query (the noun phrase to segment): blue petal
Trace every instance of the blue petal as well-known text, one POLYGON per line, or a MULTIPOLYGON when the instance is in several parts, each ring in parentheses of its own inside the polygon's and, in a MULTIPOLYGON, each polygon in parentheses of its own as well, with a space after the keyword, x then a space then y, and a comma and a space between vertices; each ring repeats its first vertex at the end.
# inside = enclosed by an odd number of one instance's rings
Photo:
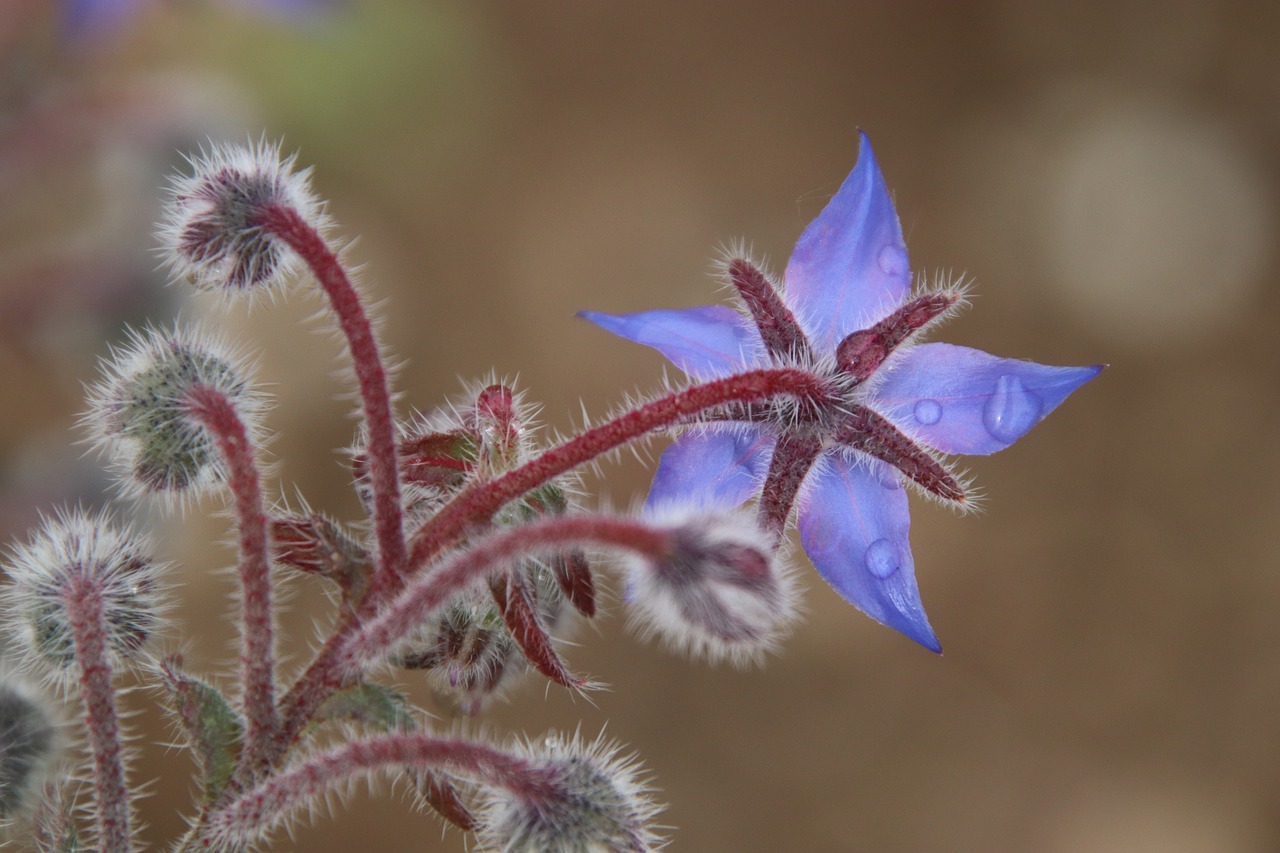
POLYGON ((830 351, 847 335, 880 320, 902 303, 910 289, 911 275, 902 230, 885 182, 865 134, 861 134, 861 151, 854 169, 820 215, 808 226, 799 239, 785 271, 786 293, 790 304, 816 347, 830 351))
POLYGON ((656 509, 668 504, 689 504, 710 509, 729 509, 739 507, 758 491, 767 472, 775 439, 757 430, 748 428, 707 428, 689 432, 681 436, 662 456, 646 502, 646 509, 656 509))
POLYGON ((623 315, 613 315, 590 311, 577 312, 579 316, 619 336, 657 349, 685 373, 697 379, 717 378, 737 372, 761 359, 762 345, 758 333, 741 314, 726 306, 717 305, 678 310, 655 310, 623 315))
POLYGON ((85 40, 100 36, 110 35, 123 26, 134 12, 138 4, 136 0, 62 0, 61 31, 68 40, 85 40))
POLYGON ((974 349, 935 342, 912 347, 886 366, 887 377, 875 393, 874 406, 910 435, 945 453, 986 455, 1004 449, 1030 430, 1075 390, 1098 374, 1104 367, 1054 367, 1021 360, 1001 358, 974 349))
POLYGON ((821 575, 849 602, 879 622, 898 631, 934 652, 941 652, 940 644, 925 614, 918 591, 908 537, 909 521, 907 494, 895 472, 889 466, 874 460, 856 463, 840 455, 830 454, 810 473, 801 494, 798 521, 802 545, 821 575))

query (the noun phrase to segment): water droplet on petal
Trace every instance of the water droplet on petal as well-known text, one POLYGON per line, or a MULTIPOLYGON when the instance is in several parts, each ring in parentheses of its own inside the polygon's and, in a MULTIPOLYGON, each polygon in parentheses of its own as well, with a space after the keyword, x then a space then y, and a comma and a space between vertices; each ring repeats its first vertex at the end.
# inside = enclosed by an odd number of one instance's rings
POLYGON ((896 470, 888 466, 884 466, 888 469, 879 477, 880 485, 887 490, 894 491, 902 488, 902 484, 901 479, 896 470))
POLYGON ((941 419, 942 413, 942 406, 938 401, 926 398, 917 401, 914 407, 913 412, 914 417, 917 422, 923 425, 932 425, 937 423, 941 419))
POLYGON ((901 564, 896 546, 887 538, 881 538, 872 542, 868 547, 865 553, 865 563, 868 570, 875 577, 883 580, 889 577, 899 570, 901 564))
POLYGON ((896 277, 906 275, 909 271, 909 262, 905 248, 898 244, 891 243, 882 247, 877 256, 877 262, 880 268, 885 274, 896 277))
POLYGON ((983 422, 986 429, 997 440, 1011 442, 1022 436, 1040 419, 1043 403, 1039 396, 1025 387, 1020 378, 1014 375, 1004 375, 998 379, 994 392, 984 405, 983 422))

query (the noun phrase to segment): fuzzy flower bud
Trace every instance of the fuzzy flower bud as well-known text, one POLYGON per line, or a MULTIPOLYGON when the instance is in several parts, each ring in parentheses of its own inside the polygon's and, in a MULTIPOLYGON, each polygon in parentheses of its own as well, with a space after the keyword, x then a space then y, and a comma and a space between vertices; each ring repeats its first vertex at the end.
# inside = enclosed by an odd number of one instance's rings
MULTIPOLYGON (((400 667, 427 671, 435 699, 447 709, 465 715, 478 715, 528 670, 528 661, 488 592, 476 588, 455 596, 425 627, 421 640, 395 661, 400 667)), ((548 631, 563 627, 569 615, 564 598, 550 572, 534 560, 522 568, 529 573, 539 620, 548 631)))
POLYGON ((179 499, 199 494, 225 481, 226 468, 214 440, 203 425, 190 415, 188 394, 199 386, 213 389, 230 400, 252 435, 264 404, 245 379, 248 372, 241 359, 224 344, 191 331, 150 329, 132 334, 130 342, 102 362, 103 379, 89 391, 89 410, 82 419, 94 442, 109 458, 128 494, 150 494, 179 499))
POLYGON ((286 281, 301 265, 299 257, 263 225, 263 214, 273 207, 290 209, 317 228, 324 225, 322 207, 310 189, 310 169, 295 171, 295 156, 281 157, 280 146, 263 141, 255 145, 218 146, 190 160, 192 175, 174 178, 159 235, 169 264, 176 276, 188 279, 198 288, 230 294, 261 293, 286 281))
POLYGON ((795 616, 797 596, 791 574, 780 562, 769 539, 748 516, 729 514, 710 515, 695 513, 673 518, 668 508, 666 521, 671 523, 670 547, 664 556, 628 557, 626 586, 632 625, 643 637, 660 636, 668 647, 695 658, 705 658, 714 663, 727 658, 737 666, 756 662, 775 647, 795 616))
POLYGON ((104 515, 90 516, 76 512, 45 521, 41 529, 25 544, 14 548, 5 570, 12 583, 0 595, 0 616, 9 635, 16 637, 26 657, 53 670, 56 676, 70 676, 77 657, 75 615, 77 601, 96 599, 102 615, 99 626, 89 629, 100 633, 103 657, 113 670, 139 658, 147 642, 164 626, 165 603, 159 575, 163 567, 151 561, 145 540, 130 530, 113 526, 104 515))
POLYGON ((620 747, 598 739, 592 743, 550 735, 538 743, 518 746, 534 772, 546 780, 538 786, 484 788, 478 816, 477 834, 482 850, 506 853, 550 853, 555 850, 576 853, 647 853, 661 848, 663 843, 649 824, 662 807, 649 798, 651 790, 633 757, 620 755, 620 747))
POLYGON ((26 810, 34 804, 38 792, 59 751, 56 714, 51 706, 25 684, 8 673, 0 671, 0 822, 26 810))

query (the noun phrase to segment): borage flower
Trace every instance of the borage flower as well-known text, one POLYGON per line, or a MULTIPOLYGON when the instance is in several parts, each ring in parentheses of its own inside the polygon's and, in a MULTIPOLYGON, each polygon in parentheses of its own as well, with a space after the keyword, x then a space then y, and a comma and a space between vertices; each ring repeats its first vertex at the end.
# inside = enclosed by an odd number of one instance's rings
POLYGON ((910 295, 912 279, 899 219, 865 134, 856 166, 824 210, 801 235, 779 286, 750 261, 733 257, 724 267, 746 311, 719 305, 618 315, 584 312, 579 315, 624 338, 656 348, 693 379, 707 380, 762 367, 801 367, 827 379, 839 391, 826 405, 728 407, 686 432, 663 453, 646 506, 696 502, 716 508, 736 507, 758 494, 761 524, 780 537, 794 504, 803 547, 820 573, 849 603, 935 652, 941 649, 920 600, 908 538, 909 516, 904 481, 955 507, 972 505, 965 486, 940 458, 940 454, 990 454, 1010 446, 1103 367, 1050 367, 944 343, 916 344, 923 332, 961 305, 964 292, 951 286, 910 295))

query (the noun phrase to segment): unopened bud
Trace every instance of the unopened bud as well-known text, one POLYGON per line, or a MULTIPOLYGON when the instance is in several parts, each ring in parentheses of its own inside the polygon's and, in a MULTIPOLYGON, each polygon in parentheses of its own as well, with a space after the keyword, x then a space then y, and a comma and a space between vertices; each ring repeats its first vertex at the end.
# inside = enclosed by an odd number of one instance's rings
POLYGON ((34 690, 8 672, 0 672, 0 821, 7 820, 33 806, 43 783, 59 752, 59 742, 56 713, 50 704, 34 690))
POLYGON ((69 675, 77 659, 72 609, 73 597, 93 597, 100 603, 101 618, 99 627, 104 657, 114 670, 140 657, 148 641, 163 628, 166 605, 159 575, 163 567, 153 562, 147 553, 146 541, 131 531, 113 526, 105 516, 90 516, 77 512, 46 521, 28 543, 15 548, 5 569, 12 582, 0 596, 0 613, 10 634, 18 638, 26 656, 53 669, 55 675, 69 675))
POLYGON ((225 480, 225 466, 212 435, 190 412, 189 393, 198 386, 213 389, 229 399, 252 434, 255 430, 263 407, 261 397, 249 387, 242 360, 226 346, 199 333, 181 329, 169 331, 151 329, 133 334, 130 342, 102 362, 103 379, 89 391, 89 409, 83 420, 95 443, 105 452, 127 492, 183 499, 214 487, 225 480))
POLYGON ((748 515, 736 514, 705 515, 698 512, 670 526, 670 547, 663 556, 633 557, 628 560, 627 593, 633 626, 644 636, 660 636, 666 645, 693 658, 705 658, 714 663, 726 659, 737 665, 757 662, 783 638, 796 614, 796 594, 792 577, 779 561, 771 542, 748 515))
MULTIPOLYGON (((478 715, 510 685, 529 670, 529 663, 490 595, 477 588, 458 595, 431 620, 419 641, 395 660, 400 667, 427 671, 431 687, 437 701, 451 710, 466 715, 478 715)), ((539 620, 549 631, 561 626, 568 615, 564 597, 548 569, 531 561, 521 569, 530 572, 539 620)))
POLYGON ((577 853, 646 853, 660 849, 664 843, 649 824, 662 807, 651 800, 651 788, 633 757, 621 755, 619 746, 599 740, 587 744, 577 737, 570 739, 552 735, 535 744, 524 744, 519 747, 541 785, 484 788, 476 832, 483 849, 513 853, 546 853, 550 851, 573 851, 577 853))
POLYGON ((524 419, 520 411, 520 403, 512 389, 506 385, 496 384, 484 388, 477 394, 474 410, 477 429, 480 438, 483 457, 496 472, 512 468, 521 461, 525 432, 524 419))
POLYGON ((279 146, 262 142, 256 145, 217 146, 211 152, 190 159, 193 174, 174 178, 159 235, 172 271, 200 288, 229 294, 260 293, 287 280, 301 266, 300 258, 281 240, 264 227, 264 214, 274 208, 289 208, 305 221, 321 228, 324 224, 321 206, 310 189, 310 170, 294 171, 295 156, 282 157, 279 146))

